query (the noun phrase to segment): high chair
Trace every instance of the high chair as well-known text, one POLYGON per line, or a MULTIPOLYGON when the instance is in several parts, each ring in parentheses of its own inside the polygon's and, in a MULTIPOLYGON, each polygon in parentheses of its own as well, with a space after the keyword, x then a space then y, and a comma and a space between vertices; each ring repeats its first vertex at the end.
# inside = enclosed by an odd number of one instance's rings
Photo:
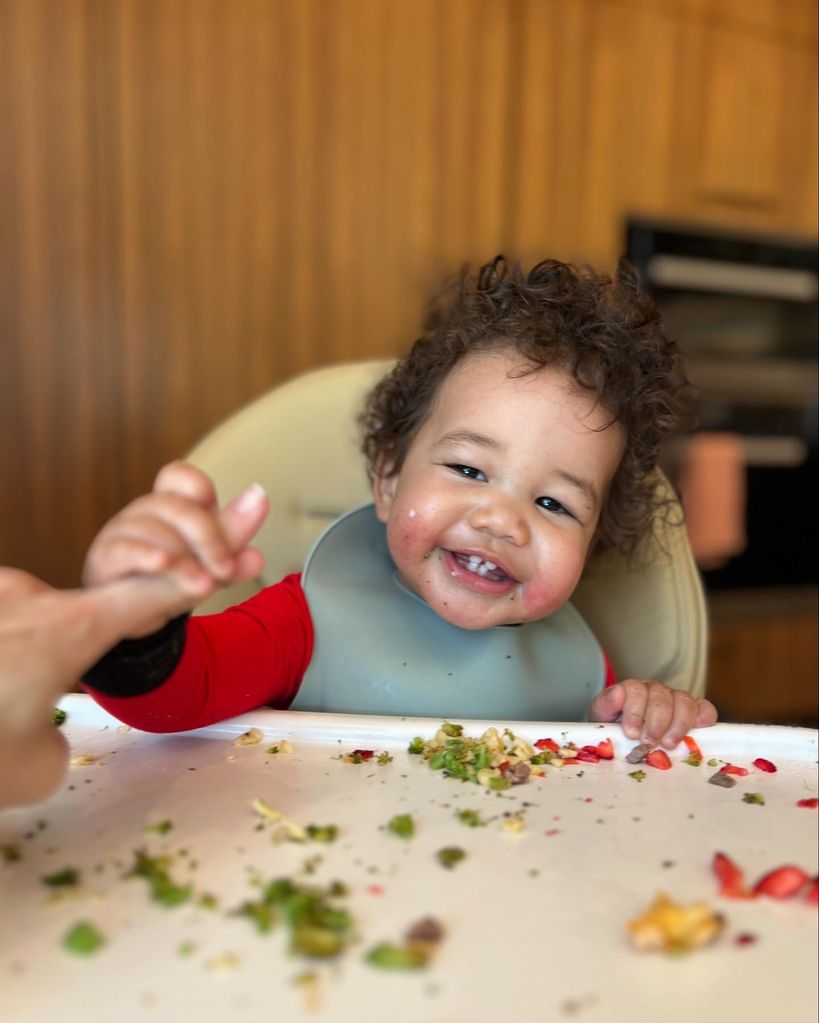
MULTIPOLYGON (((214 428, 186 457, 213 478, 222 504, 256 480, 266 488, 271 509, 254 542, 266 557, 261 578, 220 591, 196 609, 198 614, 217 611, 238 602, 289 573, 299 571, 315 539, 337 516, 372 499, 360 448, 356 418, 368 391, 392 365, 392 359, 334 365, 308 372, 270 390, 214 428)), ((705 690, 707 622, 703 588, 682 525, 670 525, 682 517, 673 513, 668 520, 658 521, 654 536, 646 539, 632 561, 613 551, 592 558, 572 599, 604 647, 619 679, 650 677, 701 698, 705 690)), ((658 472, 658 486, 675 501, 667 480, 658 472)))

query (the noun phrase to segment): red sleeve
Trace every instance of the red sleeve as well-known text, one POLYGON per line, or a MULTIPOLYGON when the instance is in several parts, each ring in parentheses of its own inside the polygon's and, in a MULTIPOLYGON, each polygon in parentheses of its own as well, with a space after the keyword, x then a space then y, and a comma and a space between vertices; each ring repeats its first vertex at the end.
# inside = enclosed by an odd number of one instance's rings
POLYGON ((177 732, 205 726, 267 704, 279 708, 287 707, 295 696, 313 651, 313 625, 298 574, 266 588, 245 602, 217 614, 191 617, 187 622, 184 653, 174 672, 158 687, 145 695, 130 697, 110 697, 86 687, 96 701, 118 719, 134 727, 151 732, 177 732))
POLYGON ((604 689, 609 687, 617 683, 617 678, 613 667, 605 650, 603 650, 605 673, 604 689))

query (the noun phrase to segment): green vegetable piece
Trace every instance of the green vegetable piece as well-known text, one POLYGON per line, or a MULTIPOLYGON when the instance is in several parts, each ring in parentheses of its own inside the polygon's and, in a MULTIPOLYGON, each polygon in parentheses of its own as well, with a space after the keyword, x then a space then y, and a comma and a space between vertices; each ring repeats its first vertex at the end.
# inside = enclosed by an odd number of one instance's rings
POLYGON ((282 905, 296 893, 297 889, 293 882, 286 878, 281 878, 269 883, 266 887, 263 893, 263 898, 266 903, 273 905, 282 905))
POLYGON ((105 943, 105 939, 99 931, 93 924, 84 921, 74 924, 64 936, 62 940, 62 947, 73 954, 82 955, 91 955, 98 951, 105 943))
POLYGON ((271 931, 276 921, 275 911, 273 907, 263 901, 259 901, 255 902, 247 901, 240 906, 232 915, 247 917, 252 921, 260 933, 267 933, 271 931))
POLYGON ((455 813, 459 821, 469 827, 474 827, 485 826, 485 822, 481 819, 479 811, 469 809, 465 809, 455 813))
POLYGON ((377 763, 379 766, 383 766, 393 761, 394 757, 386 751, 382 751, 377 758, 377 763))
POLYGON ((310 840, 327 844, 333 842, 338 836, 339 828, 335 825, 328 825, 320 826, 311 824, 306 827, 308 837, 310 840))
POLYGON ((507 778, 499 776, 493 776, 488 779, 488 788, 494 790, 500 790, 509 788, 511 785, 511 781, 507 778))
POLYGON ((144 829, 145 832, 155 833, 161 835, 166 835, 173 827, 172 820, 166 819, 155 824, 147 825, 144 829))
POLYGON ((80 874, 75 868, 67 867, 61 870, 46 876, 41 877, 41 881, 46 885, 53 888, 63 888, 78 886, 80 874))
POLYGON ((266 748, 266 753, 272 755, 279 754, 280 750, 279 746, 275 745, 266 748))
POLYGON ((424 741, 421 737, 417 736, 410 741, 408 748, 408 753, 415 755, 423 754, 425 747, 424 741))
POLYGON ((343 937, 336 931, 310 924, 303 924, 294 928, 291 941, 291 951, 313 958, 332 958, 342 950, 344 943, 343 937))
POLYGON ((67 713, 63 710, 55 707, 53 710, 53 723, 56 727, 60 727, 64 723, 67 718, 67 713))
POLYGON ((459 724, 455 724, 447 722, 442 722, 441 729, 447 736, 454 737, 462 736, 463 731, 463 726, 459 724))
POLYGON ((756 792, 746 793, 743 796, 743 802, 750 804, 761 805, 765 805, 765 799, 762 793, 756 792))
POLYGON ((414 820, 410 814, 397 815, 390 819, 387 826, 388 830, 399 837, 404 838, 409 838, 413 836, 415 832, 414 820))
POLYGON ((436 852, 436 857, 441 865, 446 869, 451 869, 465 858, 466 854, 464 850, 458 847, 445 847, 436 852))
POLYGON ((217 897, 209 893, 203 893, 198 900, 198 904, 201 908, 209 910, 216 910, 218 907, 218 901, 217 897))
POLYGON ((701 765, 701 758, 696 755, 695 753, 691 753, 691 754, 681 762, 691 766, 698 767, 701 765))
POLYGON ((186 941, 179 944, 177 950, 177 954, 182 958, 188 958, 193 954, 196 949, 196 944, 192 941, 186 941))
POLYGON ((151 857, 142 850, 137 850, 135 854, 135 863, 131 870, 126 874, 126 878, 135 877, 141 877, 149 883, 152 899, 168 907, 176 906, 185 902, 190 898, 192 889, 190 885, 182 886, 175 883, 170 877, 167 871, 170 859, 166 856, 151 857))
POLYGON ((707 760, 707 765, 710 767, 716 767, 719 765, 719 761, 715 758, 714 758, 707 760))
POLYGON ((372 948, 365 957, 365 961, 371 965, 382 969, 399 970, 412 970, 425 967, 430 959, 427 951, 417 946, 398 946, 388 943, 381 943, 372 948))
POLYGON ((633 778, 636 782, 642 782, 646 776, 646 772, 640 769, 639 769, 629 773, 629 777, 633 778))
POLYGON ((438 770, 444 768, 447 763, 447 757, 445 751, 437 751, 432 755, 428 761, 429 767, 434 770, 438 770))

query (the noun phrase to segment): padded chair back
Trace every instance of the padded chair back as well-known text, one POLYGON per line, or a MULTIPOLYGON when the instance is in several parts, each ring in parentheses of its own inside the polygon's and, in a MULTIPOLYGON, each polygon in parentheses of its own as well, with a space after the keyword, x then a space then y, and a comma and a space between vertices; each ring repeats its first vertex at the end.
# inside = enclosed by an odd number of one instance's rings
MULTIPOLYGON (((372 499, 360 448, 356 418, 368 391, 393 364, 388 359, 336 365, 311 371, 272 389, 216 427, 188 454, 188 460, 211 475, 223 504, 255 480, 264 486, 270 499, 270 512, 255 541, 265 556, 266 566, 260 579, 221 591, 196 610, 206 614, 234 604, 291 572, 299 571, 315 539, 329 523, 346 511, 372 499)), ((591 560, 573 599, 607 651, 618 677, 654 678, 699 697, 704 694, 707 641, 706 611, 701 581, 682 527, 659 523, 654 537, 647 538, 633 562, 612 551, 591 560)), ((670 493, 669 483, 660 475, 658 485, 670 493)))

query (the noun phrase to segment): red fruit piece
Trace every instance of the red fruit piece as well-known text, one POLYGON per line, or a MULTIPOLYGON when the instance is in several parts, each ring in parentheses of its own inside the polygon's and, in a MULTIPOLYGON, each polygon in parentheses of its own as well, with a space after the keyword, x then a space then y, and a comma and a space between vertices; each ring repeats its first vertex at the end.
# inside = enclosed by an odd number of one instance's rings
POLYGON ((769 760, 760 757, 753 760, 753 766, 760 770, 769 773, 773 773, 777 772, 777 767, 769 760))
POLYGON ((570 765, 575 764, 581 762, 576 756, 572 758, 564 758, 562 761, 563 765, 570 765))
POLYGON ((535 747, 542 750, 548 750, 554 753, 558 752, 560 747, 556 741, 550 738, 544 738, 537 740, 534 744, 535 747))
POLYGON ((580 762, 594 763, 598 763, 600 758, 593 747, 584 747, 577 751, 575 759, 580 762))
POLYGON ((351 756, 355 757, 359 757, 364 761, 368 760, 374 756, 374 750, 357 749, 352 752, 351 756))
POLYGON ((725 898, 744 899, 754 898, 755 894, 747 890, 744 883, 744 875, 742 870, 725 854, 721 852, 715 852, 711 866, 719 884, 719 894, 725 898))
POLYGON ((726 764, 721 769, 721 773, 730 775, 745 776, 749 773, 747 769, 731 764, 726 764))
POLYGON ((661 770, 669 770, 672 766, 671 762, 665 751, 658 749, 654 749, 645 756, 644 761, 648 765, 661 770))
POLYGON ((614 759, 614 750, 612 740, 608 738, 606 738, 596 745, 595 750, 599 758, 609 760, 614 759))
POLYGON ((819 798, 814 797, 810 798, 806 798, 798 800, 796 806, 804 808, 815 808, 819 807, 819 798))
POLYGON ((805 884, 809 880, 809 876, 801 869, 792 865, 785 865, 768 872, 756 882, 753 890, 755 894, 762 894, 781 899, 789 898, 795 895, 805 884))
POLYGON ((810 904, 819 905, 819 876, 812 878, 803 898, 810 904))
POLYGON ((689 735, 685 735, 682 740, 688 749, 689 753, 701 760, 702 758, 702 752, 695 739, 689 735))

